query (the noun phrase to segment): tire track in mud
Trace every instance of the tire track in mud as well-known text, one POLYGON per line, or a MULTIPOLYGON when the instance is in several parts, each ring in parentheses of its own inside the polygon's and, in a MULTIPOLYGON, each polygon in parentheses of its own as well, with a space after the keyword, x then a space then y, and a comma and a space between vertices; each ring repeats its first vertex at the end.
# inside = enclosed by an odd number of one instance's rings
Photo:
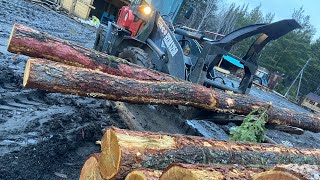
POLYGON ((65 16, 30 3, 24 0, 14 0, 10 1, 0 0, 0 158, 0 179, 57 179, 52 172, 58 172, 62 173, 66 169, 71 169, 67 176, 71 179, 76 179, 79 173, 80 167, 86 156, 99 148, 92 143, 101 138, 103 128, 110 125, 126 128, 119 119, 118 115, 105 100, 99 100, 68 95, 54 94, 36 90, 22 89, 22 80, 25 63, 28 57, 15 55, 6 51, 9 36, 13 23, 20 23, 29 26, 89 48, 93 46, 95 35, 95 29, 86 27, 65 16), (63 165, 76 162, 77 166, 63 165), (34 165, 32 169, 26 171, 30 166, 34 165), (86 146, 89 150, 83 150, 86 146))
POLYGON ((71 19, 23 0, 16 0, 8 1, 0 0, 0 157, 0 179, 57 179, 53 172, 67 173, 69 179, 77 179, 81 166, 87 155, 99 149, 93 142, 100 139, 102 135, 101 128, 113 125, 125 128, 125 126, 120 122, 117 114, 106 101, 58 94, 51 94, 40 91, 23 89, 21 85, 25 63, 28 57, 15 55, 7 52, 7 44, 11 29, 14 23, 20 23, 40 30, 61 38, 66 39, 83 46, 92 47, 95 36, 95 30, 83 26, 71 19))

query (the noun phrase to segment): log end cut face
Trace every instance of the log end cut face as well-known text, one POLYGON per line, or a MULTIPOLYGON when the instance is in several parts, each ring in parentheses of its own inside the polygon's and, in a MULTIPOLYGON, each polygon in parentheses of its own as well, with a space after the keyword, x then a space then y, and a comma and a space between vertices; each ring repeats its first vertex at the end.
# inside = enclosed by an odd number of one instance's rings
POLYGON ((138 171, 133 171, 127 175, 125 179, 126 180, 148 180, 146 175, 142 172, 138 171))
POLYGON ((99 156, 98 154, 93 154, 95 155, 90 156, 86 161, 82 168, 80 175, 80 180, 102 180, 99 170, 99 164, 98 160, 99 156))
POLYGON ((272 171, 267 171, 256 175, 256 176, 253 177, 253 180, 304 180, 306 179, 302 179, 288 172, 279 171, 275 171, 271 170, 272 171))
POLYGON ((33 59, 29 59, 26 64, 25 71, 24 72, 23 83, 23 87, 27 87, 26 86, 28 82, 30 71, 30 64, 32 60, 33 59))
POLYGON ((216 170, 209 171, 197 169, 187 169, 183 167, 177 166, 174 165, 168 169, 161 175, 160 180, 170 180, 174 179, 185 180, 223 180, 224 178, 224 177, 221 172, 215 171, 216 170))
POLYGON ((11 41, 14 35, 15 31, 16 24, 14 24, 9 38, 7 50, 10 52, 11 52, 10 49, 11 49, 10 44, 11 46, 11 41))
POLYGON ((101 142, 102 151, 100 155, 100 162, 99 160, 100 166, 100 172, 103 178, 107 179, 111 179, 118 173, 120 164, 121 154, 121 150, 118 143, 118 139, 116 135, 112 130, 113 129, 108 129, 104 135, 101 142))
MULTIPOLYGON (((130 132, 128 135, 128 131, 123 130, 115 128, 108 128, 102 137, 101 144, 100 167, 100 172, 104 179, 111 179, 117 176, 121 169, 125 171, 126 168, 120 168, 129 162, 139 162, 143 157, 145 152, 148 152, 150 154, 176 148, 175 138, 167 135, 157 134, 151 134, 140 132, 130 132)), ((138 165, 136 168, 140 168, 138 165)))

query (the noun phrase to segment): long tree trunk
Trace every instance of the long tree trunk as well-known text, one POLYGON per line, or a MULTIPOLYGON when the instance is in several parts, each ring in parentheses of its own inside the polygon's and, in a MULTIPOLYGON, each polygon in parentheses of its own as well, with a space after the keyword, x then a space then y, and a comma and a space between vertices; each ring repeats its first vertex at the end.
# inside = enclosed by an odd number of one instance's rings
POLYGON ((255 175, 254 178, 256 180, 316 180, 320 179, 320 167, 316 165, 307 165, 309 164, 301 165, 293 164, 290 164, 286 165, 278 165, 269 171, 255 175))
POLYGON ((237 165, 217 165, 209 166, 211 165, 191 164, 173 164, 166 168, 163 172, 163 173, 160 178, 160 180, 183 179, 187 177, 188 180, 211 180, 240 179, 252 179, 254 175, 265 171, 267 169, 260 167, 245 167, 237 165))
POLYGON ((102 178, 100 174, 99 167, 99 158, 100 154, 96 153, 97 154, 92 154, 85 162, 82 168, 80 175, 80 180, 102 180, 102 178))
MULTIPOLYGON (((206 87, 186 82, 163 82, 143 81, 111 75, 97 71, 65 65, 66 64, 39 59, 30 59, 27 63, 24 78, 24 86, 28 88, 37 88, 54 92, 69 93, 84 96, 109 99, 109 100, 122 101, 133 103, 150 104, 182 105, 205 109, 210 111, 225 112, 231 112, 241 114, 248 114, 253 110, 260 107, 266 106, 267 103, 260 101, 253 97, 241 95, 232 95, 215 91, 206 87)), ((271 107, 268 112, 269 119, 268 123, 275 124, 296 126, 308 130, 320 132, 320 116, 305 114, 276 107, 271 107)))
MULTIPOLYGON (((9 42, 8 51, 28 55, 34 57, 46 58, 55 61, 60 62, 74 66, 83 67, 104 72, 109 74, 141 80, 163 81, 174 82, 183 81, 171 76, 151 70, 143 68, 120 59, 92 50, 81 47, 82 46, 72 45, 71 43, 49 35, 21 25, 15 24, 13 28, 9 42)), ((305 114, 278 107, 272 107, 269 112, 269 123, 279 125, 289 125, 316 132, 320 132, 320 116, 305 114)), ((215 111, 228 112, 234 112, 240 114, 247 114, 254 109, 268 103, 262 102, 255 98, 239 95, 227 95, 223 93, 214 92, 217 104, 215 107, 215 111)))
POLYGON ((210 164, 235 164, 246 165, 250 164, 261 165, 267 165, 295 163, 300 164, 320 164, 320 150, 316 149, 306 149, 288 148, 283 146, 279 146, 267 144, 261 144, 230 142, 198 137, 179 135, 144 132, 129 131, 112 127, 107 129, 101 141, 100 170, 101 175, 106 179, 116 178, 124 178, 131 170, 139 168, 148 168, 162 170, 172 163, 186 163, 191 164, 195 163, 210 164))
POLYGON ((16 23, 13 27, 9 41, 8 50, 10 52, 18 54, 23 54, 28 56, 47 59, 63 63, 74 66, 88 68, 99 71, 114 75, 132 78, 140 80, 165 81, 180 81, 179 79, 160 72, 149 69, 143 68, 137 65, 130 63, 125 60, 99 52, 92 49, 87 49, 50 35, 16 23))
POLYGON ((162 171, 150 169, 137 169, 139 170, 135 170, 131 172, 126 176, 125 180, 158 180, 160 177, 162 173, 162 171))

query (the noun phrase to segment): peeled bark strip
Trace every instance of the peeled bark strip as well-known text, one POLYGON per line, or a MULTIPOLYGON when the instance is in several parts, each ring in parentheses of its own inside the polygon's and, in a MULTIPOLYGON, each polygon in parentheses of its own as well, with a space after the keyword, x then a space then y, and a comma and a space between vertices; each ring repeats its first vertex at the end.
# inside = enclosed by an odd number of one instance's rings
MULTIPOLYGON (((149 104, 184 105, 204 109, 211 111, 226 112, 232 112, 240 114, 247 114, 255 109, 266 105, 266 103, 249 96, 239 95, 230 95, 223 93, 217 92, 211 89, 198 85, 186 82, 165 82, 143 81, 122 77, 107 74, 100 71, 92 70, 70 66, 55 62, 38 59, 30 59, 27 64, 24 79, 24 86, 28 88, 36 88, 56 92, 68 93, 85 96, 107 99, 117 101, 123 101, 132 103, 149 104)), ((289 125, 320 133, 320 116, 305 114, 275 107, 271 107, 268 113, 270 117, 268 123, 275 124, 289 125)))
POLYGON ((307 165, 309 164, 301 165, 293 164, 289 164, 287 165, 278 165, 274 168, 269 171, 256 175, 253 179, 256 180, 319 180, 320 178, 320 167, 315 165, 307 165))
POLYGON ((100 154, 99 154, 95 153, 97 154, 92 154, 86 161, 82 168, 80 175, 80 180, 102 180, 102 178, 99 171, 99 158, 100 154))
POLYGON ((140 66, 130 63, 125 60, 96 51, 92 49, 87 49, 50 35, 19 24, 14 24, 9 41, 8 50, 10 52, 18 54, 22 54, 33 57, 49 59, 50 60, 63 63, 74 66, 87 68, 103 72, 114 75, 138 79, 139 80, 166 81, 180 81, 179 79, 160 72, 148 69, 142 68, 140 66))
POLYGON ((135 170, 131 172, 126 176, 125 180, 159 180, 160 177, 162 173, 162 171, 150 169, 138 169, 140 170, 135 170))
POLYGON ((232 165, 215 165, 213 166, 197 164, 171 164, 167 169, 163 171, 163 173, 160 178, 160 180, 182 179, 195 180, 214 180, 237 179, 251 179, 254 175, 265 171, 265 168, 259 168, 247 167, 232 165))
POLYGON ((195 163, 210 164, 234 164, 247 165, 251 164, 260 165, 289 164, 287 163, 304 164, 315 164, 320 165, 320 149, 304 149, 290 148, 268 144, 257 144, 247 143, 229 142, 197 137, 181 135, 165 134, 146 132, 138 132, 120 129, 112 127, 107 129, 101 141, 100 170, 101 175, 106 179, 116 178, 117 179, 125 177, 128 173, 135 169, 144 168, 158 169, 162 170, 172 163, 184 163, 191 164, 195 163))

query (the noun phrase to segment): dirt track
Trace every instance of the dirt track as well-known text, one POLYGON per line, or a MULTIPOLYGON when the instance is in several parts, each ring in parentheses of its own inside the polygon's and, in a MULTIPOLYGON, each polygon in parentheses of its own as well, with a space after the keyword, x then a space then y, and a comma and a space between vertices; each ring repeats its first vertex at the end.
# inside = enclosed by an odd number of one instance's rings
POLYGON ((87 47, 91 47, 95 35, 94 30, 80 24, 66 17, 47 10, 43 8, 25 1, 16 0, 12 1, 1 1, 0 2, 0 78, 0 156, 3 156, 0 161, 0 179, 62 179, 64 173, 70 179, 78 179, 80 169, 87 155, 99 149, 99 147, 95 145, 93 139, 98 140, 102 134, 101 129, 107 126, 114 125, 126 128, 118 119, 117 113, 110 107, 106 101, 70 96, 63 96, 59 94, 48 94, 44 92, 32 90, 24 90, 21 86, 22 75, 25 63, 26 57, 22 56, 15 57, 15 55, 7 52, 6 48, 12 25, 16 22, 24 24, 47 32, 61 38, 67 39, 87 47))
MULTIPOLYGON (((74 96, 48 93, 42 91, 22 89, 22 80, 24 67, 27 57, 23 56, 17 56, 6 51, 8 40, 12 26, 15 22, 32 27, 89 48, 93 46, 95 35, 95 29, 81 24, 65 16, 23 0, 0 0, 0 157, 0 179, 65 179, 64 174, 69 179, 78 179, 80 170, 83 163, 88 155, 99 150, 99 146, 95 145, 95 141, 101 138, 103 128, 112 125, 122 128, 126 127, 108 101, 74 96)), ((176 108, 162 106, 136 105, 130 105, 129 109, 136 115, 137 119, 146 130, 155 131, 161 131, 173 133, 184 133, 182 116, 176 108)), ((269 137, 275 137, 277 142, 288 141, 294 146, 307 147, 320 147, 320 139, 318 134, 308 132, 301 136, 295 136, 270 130, 269 137), (280 133, 285 138, 277 140, 280 133)))

